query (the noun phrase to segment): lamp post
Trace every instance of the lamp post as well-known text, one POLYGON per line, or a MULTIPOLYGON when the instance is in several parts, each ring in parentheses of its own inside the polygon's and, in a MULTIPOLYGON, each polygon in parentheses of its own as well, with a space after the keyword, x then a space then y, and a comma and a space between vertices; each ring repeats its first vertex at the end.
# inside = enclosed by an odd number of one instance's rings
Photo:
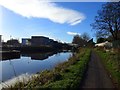
POLYGON ((12 51, 12 44, 11 39, 12 41, 12 36, 10 34, 10 51, 12 51))

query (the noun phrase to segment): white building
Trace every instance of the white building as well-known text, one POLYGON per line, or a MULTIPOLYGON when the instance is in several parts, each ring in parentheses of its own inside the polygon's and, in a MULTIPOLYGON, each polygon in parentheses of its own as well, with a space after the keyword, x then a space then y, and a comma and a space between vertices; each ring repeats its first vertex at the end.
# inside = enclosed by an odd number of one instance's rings
POLYGON ((94 45, 100 47, 106 47, 104 46, 108 47, 112 47, 113 46, 111 42, 105 41, 106 42, 100 43, 94 45))

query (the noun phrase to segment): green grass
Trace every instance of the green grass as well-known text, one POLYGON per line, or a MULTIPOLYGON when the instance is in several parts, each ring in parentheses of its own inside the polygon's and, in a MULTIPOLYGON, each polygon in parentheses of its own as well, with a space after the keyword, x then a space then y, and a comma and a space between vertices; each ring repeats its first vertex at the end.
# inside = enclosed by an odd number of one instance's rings
POLYGON ((102 59, 102 61, 105 67, 108 72, 112 77, 113 80, 117 87, 120 86, 120 59, 119 52, 113 51, 115 52, 106 52, 101 50, 97 50, 98 53, 102 59))
POLYGON ((40 73, 36 76, 33 77, 30 81, 26 83, 21 82, 15 83, 17 84, 12 87, 13 88, 29 88, 27 89, 36 88, 59 88, 63 89, 65 88, 69 89, 73 88, 77 88, 79 87, 85 71, 87 67, 88 61, 89 63, 90 53, 90 49, 80 49, 78 53, 77 53, 67 61, 58 65, 52 70, 51 71, 47 70, 40 73))

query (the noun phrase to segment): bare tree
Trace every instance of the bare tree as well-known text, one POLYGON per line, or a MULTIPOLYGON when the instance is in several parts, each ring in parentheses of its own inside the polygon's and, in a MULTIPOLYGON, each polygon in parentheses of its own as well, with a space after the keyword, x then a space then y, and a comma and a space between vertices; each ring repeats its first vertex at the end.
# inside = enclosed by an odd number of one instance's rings
POLYGON ((87 42, 81 37, 79 35, 75 35, 73 38, 72 44, 73 43, 74 44, 78 44, 80 47, 85 46, 87 42))
POLYGON ((75 44, 80 44, 81 38, 79 35, 75 35, 73 38, 73 39, 72 43, 75 44))
POLYGON ((109 2, 105 4, 103 4, 102 9, 98 11, 98 16, 95 17, 95 22, 92 24, 90 25, 94 28, 92 29, 95 29, 97 33, 97 36, 101 37, 106 36, 112 35, 113 39, 116 40, 120 40, 120 35, 119 37, 120 31, 120 2, 109 2))
POLYGON ((90 40, 90 38, 89 34, 85 32, 85 34, 84 32, 81 36, 82 39, 86 41, 90 40))

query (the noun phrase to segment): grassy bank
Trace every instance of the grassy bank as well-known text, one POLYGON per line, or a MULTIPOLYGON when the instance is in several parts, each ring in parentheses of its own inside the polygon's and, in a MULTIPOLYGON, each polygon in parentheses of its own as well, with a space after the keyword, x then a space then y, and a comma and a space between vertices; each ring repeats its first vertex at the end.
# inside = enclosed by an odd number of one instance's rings
POLYGON ((47 70, 37 74, 37 76, 33 76, 32 79, 25 83, 21 82, 16 83, 15 85, 10 87, 11 88, 30 88, 28 89, 35 88, 60 88, 64 89, 65 88, 69 89, 72 88, 76 88, 80 87, 80 84, 82 80, 84 73, 87 67, 88 61, 89 63, 90 54, 90 50, 88 49, 80 49, 78 53, 74 54, 73 57, 72 57, 67 61, 58 65, 52 70, 47 70))
POLYGON ((117 51, 109 52, 111 51, 108 52, 100 50, 96 50, 101 58, 104 65, 106 69, 110 75, 110 76, 115 84, 117 88, 118 86, 120 89, 119 85, 120 87, 120 58, 119 51, 115 50, 117 51))

